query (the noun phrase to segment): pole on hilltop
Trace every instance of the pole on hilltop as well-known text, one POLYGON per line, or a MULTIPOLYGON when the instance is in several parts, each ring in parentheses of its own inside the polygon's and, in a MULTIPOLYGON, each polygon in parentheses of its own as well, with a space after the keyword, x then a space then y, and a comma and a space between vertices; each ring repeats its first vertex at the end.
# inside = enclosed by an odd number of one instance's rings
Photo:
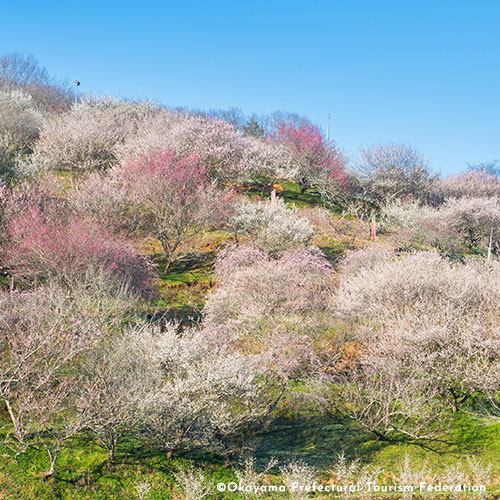
POLYGON ((78 103, 78 88, 80 85, 80 81, 76 80, 75 81, 76 90, 75 101, 75 105, 79 104, 78 103))

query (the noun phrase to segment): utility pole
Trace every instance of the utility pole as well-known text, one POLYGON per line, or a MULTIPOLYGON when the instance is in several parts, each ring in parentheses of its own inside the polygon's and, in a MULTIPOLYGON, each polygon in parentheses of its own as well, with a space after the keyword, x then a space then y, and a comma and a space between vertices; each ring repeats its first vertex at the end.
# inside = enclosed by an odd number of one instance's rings
POLYGON ((76 80, 75 81, 76 90, 75 101, 75 105, 79 104, 78 103, 78 88, 80 85, 80 81, 76 80))
POLYGON ((327 131, 327 136, 326 138, 328 143, 330 139, 330 114, 328 114, 328 118, 327 131))

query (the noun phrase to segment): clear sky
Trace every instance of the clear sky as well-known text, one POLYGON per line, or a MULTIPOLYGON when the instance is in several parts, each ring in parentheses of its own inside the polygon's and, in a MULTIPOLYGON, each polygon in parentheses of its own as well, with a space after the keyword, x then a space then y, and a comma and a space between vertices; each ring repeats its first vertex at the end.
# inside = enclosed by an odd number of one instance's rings
POLYGON ((332 136, 353 158, 360 146, 388 140, 412 143, 427 156, 434 170, 444 174, 464 169, 467 164, 500 158, 500 0, 370 0, 267 0, 98 1, 0 0, 0 53, 16 51, 34 55, 53 75, 82 81, 81 91, 155 100, 169 105, 208 109, 238 107, 246 113, 266 114, 278 110, 298 112, 325 128, 328 112, 332 117, 332 136))

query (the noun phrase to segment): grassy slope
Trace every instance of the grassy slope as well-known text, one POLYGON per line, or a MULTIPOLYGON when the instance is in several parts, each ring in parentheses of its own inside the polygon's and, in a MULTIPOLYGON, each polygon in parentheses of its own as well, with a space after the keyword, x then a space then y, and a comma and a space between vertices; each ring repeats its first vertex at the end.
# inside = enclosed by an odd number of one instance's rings
MULTIPOLYGON (((169 461, 163 453, 143 446, 133 438, 126 439, 118 445, 117 464, 112 470, 108 465, 106 452, 88 436, 80 436, 68 444, 61 453, 55 477, 43 482, 40 476, 47 467, 44 451, 33 449, 18 457, 16 463, 1 455, 6 451, 0 449, 0 498, 25 499, 50 499, 54 498, 75 499, 128 499, 136 497, 136 485, 146 481, 152 488, 146 499, 182 498, 182 494, 175 488, 173 475, 177 467, 193 463, 204 471, 213 482, 235 480, 235 474, 223 465, 223 460, 215 454, 194 452, 179 454, 169 461)), ((388 483, 392 482, 390 471, 397 472, 407 453, 416 465, 427 463, 432 470, 441 471, 470 455, 477 456, 494 465, 494 474, 500 479, 500 425, 479 426, 464 415, 458 415, 453 425, 454 444, 435 452, 413 445, 383 442, 373 439, 372 435, 339 418, 328 418, 304 412, 299 415, 281 417, 252 442, 256 456, 263 464, 273 456, 283 462, 291 458, 301 458, 325 471, 330 467, 335 455, 343 452, 349 457, 379 466, 386 471, 384 476, 388 483)), ((159 296, 151 310, 151 314, 165 315, 179 321, 197 320, 207 295, 214 284, 212 270, 217 248, 232 237, 225 232, 208 232, 200 235, 196 242, 195 251, 172 265, 167 274, 162 271, 162 259, 158 243, 153 241, 144 242, 141 251, 151 256, 159 266, 159 296)), ((301 194, 297 186, 291 183, 282 183, 280 196, 301 209, 319 205, 318 197, 310 193, 301 194)), ((334 262, 347 249, 353 246, 350 241, 320 236, 316 242, 334 262)), ((251 196, 265 196, 267 192, 252 186, 246 193, 251 196)), ((211 498, 239 498, 234 494, 216 494, 211 498)), ((271 475, 268 480, 279 484, 279 479, 271 475)), ((0 276, 0 285, 7 286, 7 281, 0 276)), ((359 240, 354 246, 367 243, 359 240)), ((6 415, 0 415, 5 423, 6 415)))
MULTIPOLYGON (((137 484, 145 481, 151 485, 152 491, 147 498, 152 499, 182 498, 175 486, 173 475, 178 468, 193 464, 204 471, 213 482, 236 480, 234 472, 224 467, 222 459, 215 454, 191 452, 184 454, 180 453, 170 460, 160 451, 149 449, 133 439, 126 439, 119 444, 117 452, 117 464, 113 469, 108 466, 106 453, 88 436, 81 436, 69 443, 61 453, 55 477, 43 482, 40 477, 48 465, 43 451, 34 449, 18 458, 17 463, 0 456, 0 498, 33 499, 63 498, 68 499, 125 499, 134 498, 137 484)), ((335 455, 344 452, 350 459, 359 458, 364 462, 373 464, 384 470, 383 479, 391 485, 407 454, 411 459, 411 463, 418 469, 425 465, 435 473, 440 472, 472 455, 494 465, 493 473, 500 479, 500 425, 488 427, 478 427, 464 417, 460 417, 454 426, 454 432, 457 440, 455 445, 438 453, 407 444, 389 444, 374 440, 370 434, 362 432, 351 424, 342 420, 303 416, 299 418, 278 420, 254 442, 256 456, 262 465, 275 456, 282 463, 292 458, 300 458, 324 471, 322 479, 326 482, 329 476, 327 472, 335 455)), ((279 483, 279 478, 271 474, 266 481, 279 483)), ((211 498, 235 498, 235 496, 217 494, 211 498)), ((499 480, 496 492, 500 495, 499 480)))

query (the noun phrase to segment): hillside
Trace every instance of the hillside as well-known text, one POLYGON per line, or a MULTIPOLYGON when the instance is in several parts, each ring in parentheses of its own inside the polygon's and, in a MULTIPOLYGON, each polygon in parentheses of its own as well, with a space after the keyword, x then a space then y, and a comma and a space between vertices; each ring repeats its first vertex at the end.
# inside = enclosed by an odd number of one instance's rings
POLYGON ((1 398, 0 497, 25 499, 84 498, 357 498, 496 498, 500 497, 500 348, 499 181, 494 171, 478 168, 443 179, 436 177, 421 154, 410 145, 391 143, 364 149, 359 165, 351 165, 343 150, 306 119, 283 115, 262 124, 249 120, 243 128, 208 114, 181 112, 145 102, 93 97, 57 110, 43 108, 28 91, 0 89, 0 152, 0 394, 1 398), (244 491, 228 491, 229 483, 239 484, 244 491), (316 480, 324 490, 307 491, 316 480))

